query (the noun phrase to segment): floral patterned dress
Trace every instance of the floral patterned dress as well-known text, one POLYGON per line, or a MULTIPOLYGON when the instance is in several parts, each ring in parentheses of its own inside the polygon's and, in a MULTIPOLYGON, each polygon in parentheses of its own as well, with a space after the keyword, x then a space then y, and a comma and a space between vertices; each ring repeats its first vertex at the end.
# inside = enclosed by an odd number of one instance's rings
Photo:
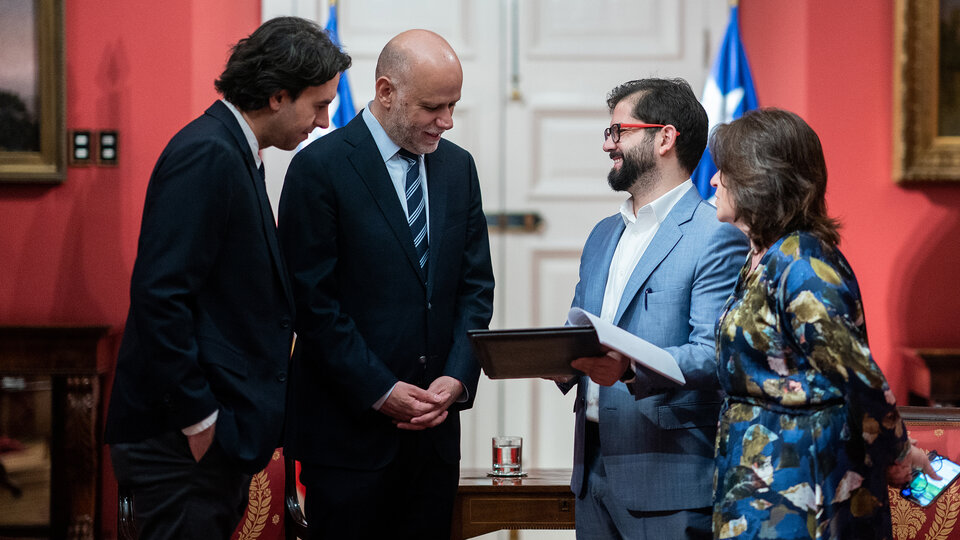
POLYGON ((779 538, 892 539, 885 469, 906 454, 910 445, 891 390, 869 351, 858 282, 841 252, 829 249, 810 233, 796 231, 775 242, 752 272, 748 260, 717 325, 718 376, 727 396, 721 415, 717 441, 714 486, 714 537, 719 538, 779 538))

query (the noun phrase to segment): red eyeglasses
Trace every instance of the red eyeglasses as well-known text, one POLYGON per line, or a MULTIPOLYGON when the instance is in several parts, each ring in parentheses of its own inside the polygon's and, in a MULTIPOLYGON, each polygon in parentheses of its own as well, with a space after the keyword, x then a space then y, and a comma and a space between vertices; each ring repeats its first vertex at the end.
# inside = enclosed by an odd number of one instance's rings
POLYGON ((604 130, 604 141, 611 137, 613 143, 617 143, 620 141, 621 131, 625 129, 634 129, 657 128, 667 127, 666 125, 660 124, 634 123, 615 123, 604 130))

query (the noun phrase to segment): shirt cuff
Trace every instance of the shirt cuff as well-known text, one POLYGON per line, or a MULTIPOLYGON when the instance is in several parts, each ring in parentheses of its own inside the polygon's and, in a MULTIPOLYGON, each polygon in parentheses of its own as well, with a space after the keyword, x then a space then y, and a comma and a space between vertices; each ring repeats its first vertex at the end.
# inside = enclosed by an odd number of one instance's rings
POLYGON ((637 371, 636 366, 632 360, 628 365, 627 370, 623 373, 619 379, 622 383, 629 384, 635 382, 637 378, 637 371))
POLYGON ((211 414, 200 422, 182 429, 182 433, 188 436, 195 435, 207 429, 215 424, 218 417, 218 410, 216 410, 211 414))
POLYGON ((383 396, 372 405, 372 409, 379 411, 382 406, 388 398, 396 386, 396 382, 383 396))

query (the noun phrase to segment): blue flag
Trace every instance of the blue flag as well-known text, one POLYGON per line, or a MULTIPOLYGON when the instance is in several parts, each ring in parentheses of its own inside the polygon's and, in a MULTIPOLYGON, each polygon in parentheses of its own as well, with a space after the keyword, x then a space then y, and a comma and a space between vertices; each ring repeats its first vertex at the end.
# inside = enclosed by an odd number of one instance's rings
MULTIPOLYGON (((749 67, 740 36, 738 20, 738 6, 733 6, 730 12, 730 18, 721 47, 716 58, 705 86, 701 102, 709 117, 709 131, 712 132, 715 126, 731 121, 742 116, 746 111, 757 108, 758 104, 749 67)), ((710 180, 717 170, 708 147, 705 151, 696 170, 691 177, 703 199, 708 199, 714 195, 715 190, 710 184, 710 180)))
MULTIPOLYGON (((299 144, 296 150, 300 150, 318 138, 335 129, 345 125, 356 116, 356 110, 354 105, 346 70, 340 76, 336 96, 329 107, 330 125, 327 129, 316 128, 309 134, 308 138, 299 144)), ((325 29, 332 42, 338 47, 342 48, 338 35, 337 6, 336 0, 330 0, 329 15, 325 29)))
MULTIPOLYGON (((346 71, 341 74, 338 86, 336 103, 331 104, 331 127, 334 128, 342 127, 355 117, 356 111, 353 101, 348 80, 347 72, 346 71)), ((337 3, 335 0, 330 2, 328 21, 325 28, 332 42, 338 47, 342 48, 338 33, 337 10, 337 3)))

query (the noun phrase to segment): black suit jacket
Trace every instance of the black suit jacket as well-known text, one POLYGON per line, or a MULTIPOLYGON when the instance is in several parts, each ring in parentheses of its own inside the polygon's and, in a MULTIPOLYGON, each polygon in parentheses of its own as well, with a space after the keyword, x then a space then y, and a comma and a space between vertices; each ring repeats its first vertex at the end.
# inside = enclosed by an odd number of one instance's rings
POLYGON ((459 461, 459 410, 472 406, 480 371, 467 339, 466 330, 487 327, 492 314, 493 281, 487 232, 475 164, 470 153, 445 140, 426 159, 429 206, 429 274, 423 277, 403 209, 374 141, 360 114, 350 123, 313 143, 295 156, 287 172, 279 209, 280 239, 287 259, 298 310, 286 449, 295 458, 324 465, 372 469, 388 464, 397 451, 399 431, 387 416, 370 408, 399 380, 425 388, 441 374, 461 380, 469 395, 467 403, 455 403, 444 423, 426 431, 445 461, 452 463, 459 461))
POLYGON ((107 443, 132 442, 193 425, 217 409, 216 441, 242 469, 252 473, 261 469, 281 442, 294 309, 291 290, 278 244, 274 219, 263 183, 240 125, 227 107, 219 101, 175 135, 158 159, 147 189, 137 255, 131 281, 131 303, 117 365, 105 434, 107 443))

